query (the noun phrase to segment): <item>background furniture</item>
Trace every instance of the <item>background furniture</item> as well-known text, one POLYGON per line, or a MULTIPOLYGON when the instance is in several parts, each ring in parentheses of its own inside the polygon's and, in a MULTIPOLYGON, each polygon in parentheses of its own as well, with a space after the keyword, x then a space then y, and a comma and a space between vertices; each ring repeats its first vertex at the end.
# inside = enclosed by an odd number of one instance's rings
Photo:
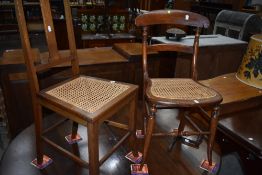
POLYGON ((251 5, 254 6, 255 6, 256 10, 256 11, 261 12, 261 10, 262 2, 258 0, 251 0, 251 5))
MULTIPOLYGON (((14 2, 12 1, 0 1, 0 10, 1 14, 0 21, 0 32, 4 34, 13 33, 17 32, 18 30, 18 28, 15 13, 14 2)), ((24 3, 26 14, 27 20, 29 20, 31 22, 36 21, 40 19, 39 6, 39 2, 28 2, 24 3)))
POLYGON ((218 13, 222 10, 227 9, 231 9, 233 8, 233 4, 227 1, 228 2, 214 1, 204 1, 200 0, 200 1, 192 3, 190 11, 198 13, 203 15, 207 17, 210 21, 210 29, 213 29, 216 17, 218 13))
POLYGON ((220 119, 218 125, 219 136, 218 142, 221 146, 222 154, 227 154, 233 152, 237 152, 240 156, 247 174, 253 174, 258 175, 262 169, 261 168, 262 157, 261 152, 262 151, 261 126, 262 122, 261 118, 262 110, 261 112, 262 102, 262 92, 258 89, 245 84, 240 81, 235 77, 235 73, 222 75, 208 80, 200 81, 204 84, 213 88, 219 92, 223 97, 223 101, 221 104, 221 112, 220 119))
MULTIPOLYGON (((141 85, 142 81, 141 73, 142 69, 141 60, 141 43, 127 43, 125 44, 117 44, 113 49, 109 47, 82 49, 78 50, 80 69, 81 74, 99 77, 116 81, 121 81, 141 85), (119 51, 115 48, 121 48, 122 52, 119 51)), ((28 126, 32 124, 33 118, 31 96, 29 88, 28 79, 25 73, 25 67, 22 50, 17 50, 15 51, 6 51, 0 61, 0 70, 1 84, 3 91, 7 113, 7 117, 9 124, 9 130, 11 138, 13 138, 20 132, 28 126)), ((150 73, 153 77, 166 76, 172 77, 174 72, 174 63, 167 54, 156 58, 157 53, 152 53, 150 57, 150 64, 151 66, 150 73)), ((54 74, 49 76, 49 80, 41 82, 44 87, 53 82, 60 81, 69 77, 71 71, 64 69, 68 67, 67 65, 57 67, 53 67, 52 70, 54 74)), ((43 58, 49 53, 41 53, 39 58, 43 58)), ((138 94, 142 94, 141 88, 138 94)))
MULTIPOLYGON (((92 48, 84 50, 79 50, 80 70, 82 74, 84 74, 118 81, 122 81, 139 85, 142 86, 142 80, 141 73, 142 69, 141 58, 141 43, 128 43, 122 44, 118 43, 113 48, 92 48)), ((4 94, 10 133, 11 137, 15 137, 18 133, 31 124, 33 120, 32 113, 32 108, 30 100, 30 92, 27 78, 25 75, 25 67, 21 51, 13 52, 8 52, 8 50, 0 60, 0 70, 1 84, 4 94), (22 106, 26 104, 26 108, 22 106)), ((196 63, 199 70, 199 79, 205 79, 210 78, 227 73, 234 72, 237 70, 248 43, 242 41, 229 38, 229 42, 223 41, 220 45, 218 41, 214 45, 202 46, 201 37, 200 40, 200 52, 199 58, 200 64, 196 63), (205 72, 204 68, 209 69, 205 72), (232 41, 236 42, 235 45, 232 41)), ((173 77, 175 71, 175 75, 179 77, 185 77, 189 76, 189 69, 184 70, 191 62, 188 55, 181 55, 177 58, 172 54, 158 56, 157 53, 151 53, 149 71, 151 77, 173 77), (172 59, 178 59, 175 61, 172 59)), ((51 78, 55 80, 59 79, 63 79, 67 77, 69 73, 66 70, 59 74, 54 74, 51 78)), ((62 71, 63 67, 52 68, 54 72, 62 71)), ((219 38, 206 38, 209 40, 217 39, 219 38)), ((141 89, 138 94, 142 94, 141 89)))
POLYGON ((96 47, 111 46, 115 43, 124 42, 134 42, 135 40, 133 25, 133 18, 137 15, 138 11, 138 1, 131 1, 108 0, 104 0, 97 4, 97 3, 88 8, 86 5, 85 8, 77 8, 77 24, 80 28, 81 35, 81 39, 83 43, 83 48, 90 47, 96 47))
MULTIPOLYGON (((133 19, 136 15, 138 11, 138 1, 106 0, 92 1, 76 1, 72 0, 70 3, 70 7, 72 11, 76 38, 78 48, 87 47, 112 46, 116 42, 134 42, 134 38, 133 19), (113 34, 120 34, 122 35, 110 36, 113 34), (86 41, 91 38, 90 42, 86 41)), ((17 22, 15 15, 14 2, 13 0, 7 1, 0 1, 0 10, 2 15, 0 17, 0 34, 15 34, 18 30, 17 22)), ((56 35, 59 49, 68 49, 67 41, 67 36, 65 30, 66 26, 65 23, 62 0, 54 0, 51 2, 52 14, 54 21, 55 28, 61 32, 56 35)), ((26 19, 28 23, 29 31, 32 33, 43 33, 43 25, 41 19, 41 15, 39 1, 35 0, 23 2, 25 10, 26 19)))
MULTIPOLYGON (((240 64, 246 48, 248 44, 244 41, 238 40, 220 35, 201 35, 199 43, 199 57, 196 64, 198 71, 198 79, 200 80, 207 79, 228 73, 235 72, 240 64)), ((190 55, 181 53, 176 56, 175 76, 181 78, 190 76, 190 69, 191 59, 190 55)), ((153 37, 152 40, 153 42, 164 43, 175 43, 184 45, 189 46, 193 46, 193 40, 192 36, 188 36, 179 40, 181 41, 168 40, 164 37, 153 37)))
POLYGON ((262 32, 262 20, 258 15, 242 12, 226 10, 222 10, 222 11, 218 13, 216 17, 215 22, 213 33, 216 34, 221 34, 229 37, 234 38, 245 41, 249 41, 250 36, 254 34, 258 34, 262 32))

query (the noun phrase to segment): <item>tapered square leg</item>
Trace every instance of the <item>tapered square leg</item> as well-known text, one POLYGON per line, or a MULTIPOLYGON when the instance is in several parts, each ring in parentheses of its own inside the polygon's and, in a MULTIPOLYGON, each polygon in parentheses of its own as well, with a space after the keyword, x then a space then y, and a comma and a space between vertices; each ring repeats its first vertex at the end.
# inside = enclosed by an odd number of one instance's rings
POLYGON ((98 124, 96 123, 88 123, 88 144, 89 162, 89 174, 92 175, 99 175, 99 148, 98 133, 99 135, 98 128, 98 124))

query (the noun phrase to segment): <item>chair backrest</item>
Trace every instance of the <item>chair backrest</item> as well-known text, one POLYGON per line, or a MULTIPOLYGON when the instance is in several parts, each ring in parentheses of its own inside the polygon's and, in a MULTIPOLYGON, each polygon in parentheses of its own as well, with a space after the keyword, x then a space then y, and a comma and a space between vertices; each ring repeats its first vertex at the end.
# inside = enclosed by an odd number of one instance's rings
POLYGON ((57 65, 62 64, 66 62, 71 61, 73 75, 75 76, 79 74, 79 66, 73 28, 71 11, 68 0, 64 0, 64 8, 65 12, 66 22, 70 52, 70 55, 66 57, 62 57, 59 53, 59 51, 57 47, 57 43, 55 35, 54 27, 50 4, 49 0, 40 0, 40 3, 43 21, 45 34, 49 52, 49 56, 46 63, 42 64, 36 64, 34 60, 40 60, 34 57, 37 55, 34 53, 30 43, 28 31, 26 23, 25 15, 23 7, 23 0, 15 0, 16 15, 19 28, 25 62, 27 67, 28 76, 32 93, 37 93, 39 90, 39 83, 37 77, 37 73, 47 70, 57 65))
POLYGON ((209 24, 209 20, 205 17, 199 14, 191 12, 179 10, 156 10, 141 15, 136 18, 135 22, 137 26, 143 27, 143 41, 142 45, 143 51, 143 66, 144 78, 146 81, 150 78, 148 76, 147 59, 147 50, 160 51, 172 51, 190 53, 192 54, 191 78, 195 80, 197 79, 197 75, 196 64, 198 52, 200 32, 201 28, 208 28, 209 24), (183 26, 188 26, 195 27, 196 29, 193 47, 191 46, 182 45, 177 43, 160 44, 156 44, 148 45, 147 40, 148 42, 148 27, 153 25, 157 25, 159 24, 171 24, 183 26))

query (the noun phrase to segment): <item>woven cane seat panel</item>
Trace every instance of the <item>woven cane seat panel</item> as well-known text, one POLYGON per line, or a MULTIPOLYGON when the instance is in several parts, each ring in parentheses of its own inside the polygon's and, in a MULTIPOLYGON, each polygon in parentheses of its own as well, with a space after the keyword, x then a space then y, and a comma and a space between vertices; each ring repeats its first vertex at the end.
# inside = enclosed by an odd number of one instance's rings
POLYGON ((189 100, 198 100, 211 98, 216 96, 217 93, 211 89, 203 86, 197 83, 191 79, 183 79, 177 78, 175 79, 151 79, 152 83, 151 89, 151 94, 156 97, 168 99, 189 100))
POLYGON ((101 108, 105 105, 128 89, 130 87, 127 85, 125 85, 107 81, 95 79, 88 77, 80 77, 75 79, 57 87, 46 92, 48 94, 58 99, 77 107, 87 112, 92 113, 93 113, 101 108))

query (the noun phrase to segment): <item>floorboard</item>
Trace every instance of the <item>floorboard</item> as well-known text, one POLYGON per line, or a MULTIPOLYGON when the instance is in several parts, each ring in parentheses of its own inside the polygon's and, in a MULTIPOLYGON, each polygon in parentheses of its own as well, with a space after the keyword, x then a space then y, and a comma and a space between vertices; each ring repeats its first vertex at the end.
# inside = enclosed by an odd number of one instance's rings
MULTIPOLYGON (((69 159, 66 158, 49 146, 45 146, 45 153, 54 159, 53 163, 43 170, 41 171, 29 164, 35 157, 34 130, 33 125, 26 129, 21 133, 12 141, 3 158, 0 170, 0 174, 7 175, 20 175, 24 174, 37 175, 42 174, 49 175, 53 174, 60 175, 79 175, 88 174, 88 169, 82 168, 77 165, 69 159)), ((205 141, 201 144, 199 150, 182 144, 178 142, 177 143, 172 151, 168 151, 168 145, 172 142, 172 138, 153 138, 152 144, 150 148, 148 160, 149 172, 152 175, 166 174, 167 175, 175 175, 179 174, 188 175, 209 174, 200 168, 199 167, 201 161, 206 158, 206 143, 205 141)), ((100 167, 100 175, 110 175, 108 174, 121 175, 130 174, 130 166, 131 162, 124 158, 125 154, 130 150, 125 145, 116 152, 100 167)), ((100 135, 100 158, 113 145, 115 144, 115 139, 121 136, 121 132, 117 130, 109 130, 107 126, 102 125, 100 135), (115 134, 113 136, 111 131, 115 134)), ((177 114, 176 110, 165 110, 158 111, 157 122, 158 126, 156 130, 163 130, 168 131, 177 126, 177 114)), ((74 149, 64 141, 64 136, 70 133, 71 122, 67 122, 47 136, 52 139, 68 150, 72 151, 74 149)), ((83 140, 78 143, 79 153, 84 160, 88 160, 87 146, 87 140, 85 135, 86 129, 81 125, 78 132, 83 136, 83 140)), ((220 160, 219 151, 213 151, 213 159, 220 164, 220 160)), ((51 116, 45 118, 45 123, 53 122, 55 117, 51 116)), ((142 150, 142 140, 139 140, 139 149, 142 150)), ((143 117, 139 116, 140 122, 143 117)))

